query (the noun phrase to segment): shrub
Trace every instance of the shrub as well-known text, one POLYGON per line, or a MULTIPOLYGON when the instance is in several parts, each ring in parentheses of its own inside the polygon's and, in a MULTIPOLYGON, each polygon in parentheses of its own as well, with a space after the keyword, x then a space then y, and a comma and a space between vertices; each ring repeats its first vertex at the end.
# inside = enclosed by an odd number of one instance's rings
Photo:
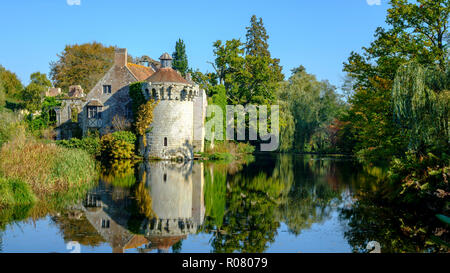
POLYGON ((136 139, 136 135, 129 131, 117 131, 113 133, 112 132, 112 136, 117 140, 121 140, 133 145, 135 145, 136 139))
POLYGON ((106 159, 129 159, 134 157, 134 145, 120 139, 116 139, 112 134, 107 134, 102 137, 100 142, 101 148, 101 156, 106 159))
POLYGON ((97 137, 86 137, 82 139, 73 138, 68 140, 62 140, 56 141, 57 144, 64 147, 69 148, 81 149, 85 151, 94 156, 100 156, 100 139, 97 137))
POLYGON ((237 148, 237 152, 241 154, 251 154, 255 151, 255 147, 247 143, 238 143, 237 148))

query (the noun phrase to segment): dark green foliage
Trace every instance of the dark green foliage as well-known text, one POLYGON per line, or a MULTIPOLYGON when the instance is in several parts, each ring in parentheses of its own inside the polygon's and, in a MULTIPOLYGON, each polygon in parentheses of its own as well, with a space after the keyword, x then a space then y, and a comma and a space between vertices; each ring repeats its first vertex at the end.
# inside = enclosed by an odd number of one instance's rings
POLYGON ((117 132, 113 132, 112 135, 116 140, 121 140, 133 145, 135 145, 136 139, 137 139, 135 134, 133 132, 129 131, 115 131, 117 132))
POLYGON ((267 40, 268 42, 269 37, 266 32, 266 30, 263 24, 262 18, 257 19, 257 18, 254 14, 251 18, 249 27, 246 27, 247 32, 246 35, 246 40, 247 38, 245 49, 247 54, 253 56, 270 56, 270 53, 268 49, 269 46, 267 40))
POLYGON ((54 108, 61 106, 61 102, 57 100, 53 97, 46 97, 40 105, 41 114, 37 116, 28 115, 26 120, 29 126, 29 129, 34 133, 46 128, 55 124, 56 120, 56 113, 54 113, 54 108), (55 120, 52 120, 51 115, 54 115, 55 120))
POLYGON ((44 97, 45 93, 50 86, 51 88, 51 82, 47 78, 46 74, 41 74, 40 72, 36 72, 30 75, 30 83, 21 93, 21 98, 24 102, 26 109, 32 112, 36 111, 41 109, 42 105, 42 100, 44 97))
POLYGON ((188 71, 188 60, 187 58, 185 45, 183 40, 179 39, 176 43, 175 47, 175 51, 172 55, 173 59, 172 66, 172 68, 180 72, 182 75, 184 77, 188 71))
MULTIPOLYGON (((224 43, 219 40, 214 43, 214 49, 215 61, 213 65, 217 75, 218 83, 224 85, 226 89, 228 102, 231 104, 240 104, 244 105, 251 104, 271 104, 275 102, 275 93, 279 83, 284 79, 279 63, 279 59, 272 58, 268 50, 267 37, 261 18, 258 23, 255 16, 252 20, 252 25, 247 28, 247 43, 243 43, 238 39, 229 40, 224 43)), ((215 81, 215 77, 209 78, 215 81)), ((203 83, 208 82, 203 79, 203 83)))
POLYGON ((419 155, 409 151, 404 158, 395 158, 392 162, 389 175, 390 182, 395 190, 392 195, 393 202, 403 202, 415 205, 424 205, 426 204, 437 212, 443 212, 448 201, 447 196, 450 195, 450 186, 448 182, 448 176, 450 169, 450 158, 446 153, 442 153, 439 157, 431 153, 424 155, 419 155))
POLYGON ((94 156, 100 156, 100 139, 97 137, 87 137, 80 139, 76 138, 72 138, 68 140, 62 140, 56 141, 57 144, 67 148, 81 149, 84 150, 90 154, 94 156))
POLYGON ((314 75, 308 74, 304 68, 293 69, 294 74, 280 88, 277 95, 281 106, 281 133, 282 151, 311 152, 336 152, 336 143, 334 143, 335 134, 334 123, 336 118, 343 108, 343 104, 334 86, 325 81, 318 81, 314 75))
POLYGON ((6 69, 2 66, 0 64, 0 97, 2 93, 6 97, 18 97, 19 93, 23 90, 23 86, 16 74, 6 69))
POLYGON ((146 102, 145 96, 144 95, 142 91, 142 86, 143 82, 135 82, 129 85, 129 95, 132 100, 132 109, 134 120, 137 116, 137 114, 140 106, 146 102))
POLYGON ((401 129, 404 130, 409 142, 409 148, 415 151, 423 152, 430 148, 435 148, 440 145, 444 147, 448 145, 449 137, 448 125, 450 98, 449 92, 450 88, 450 80, 445 73, 435 68, 427 68, 417 63, 410 63, 401 67, 397 73, 393 86, 392 96, 394 109, 394 115, 401 129))

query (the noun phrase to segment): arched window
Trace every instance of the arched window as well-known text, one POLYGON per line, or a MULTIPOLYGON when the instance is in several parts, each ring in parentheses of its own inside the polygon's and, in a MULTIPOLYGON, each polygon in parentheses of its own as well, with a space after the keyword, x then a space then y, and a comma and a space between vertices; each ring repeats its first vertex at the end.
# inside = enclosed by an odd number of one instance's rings
POLYGON ((155 89, 152 89, 152 97, 155 101, 157 98, 157 93, 155 89))
POLYGON ((166 148, 167 144, 167 137, 165 137, 164 140, 164 145, 166 148))
POLYGON ((145 89, 145 95, 148 99, 150 96, 150 94, 148 89, 145 89))
POLYGON ((163 176, 163 179, 165 183, 167 180, 167 175, 166 172, 163 176))

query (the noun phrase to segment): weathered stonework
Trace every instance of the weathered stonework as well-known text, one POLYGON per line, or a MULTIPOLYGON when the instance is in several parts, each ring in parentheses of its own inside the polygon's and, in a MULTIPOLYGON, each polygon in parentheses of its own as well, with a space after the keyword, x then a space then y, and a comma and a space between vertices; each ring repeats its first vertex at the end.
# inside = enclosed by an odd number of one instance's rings
POLYGON ((204 127, 206 108, 206 95, 204 91, 199 89, 199 85, 191 84, 175 72, 171 67, 170 62, 166 63, 161 59, 163 67, 150 77, 142 87, 142 92, 147 100, 152 99, 158 102, 153 112, 153 121, 146 136, 147 144, 143 153, 146 158, 154 158, 169 159, 180 158, 186 160, 191 160, 194 156, 194 151, 203 151, 204 127), (164 67, 164 65, 169 65, 169 67, 164 67))
POLYGON ((78 123, 84 135, 92 130, 96 130, 102 135, 113 131, 112 119, 116 116, 132 121, 131 106, 131 99, 129 95, 129 85, 137 81, 146 81, 142 86, 142 92, 147 100, 152 99, 159 102, 153 113, 153 122, 150 126, 151 130, 146 136, 146 147, 141 140, 140 154, 148 158, 172 159, 179 158, 186 160, 192 160, 195 152, 203 152, 205 131, 204 126, 207 102, 205 92, 192 82, 185 79, 176 71, 171 68, 171 57, 166 52, 160 59, 162 64, 156 72, 150 67, 146 67, 134 64, 128 64, 126 49, 117 49, 115 57, 115 62, 112 68, 106 73, 86 96, 78 95, 83 93, 80 86, 73 86, 68 98, 62 99, 64 105, 54 111, 57 111, 58 138, 72 138, 72 133, 64 133, 65 124, 78 123), (73 108, 79 113, 77 119, 73 118, 73 108))

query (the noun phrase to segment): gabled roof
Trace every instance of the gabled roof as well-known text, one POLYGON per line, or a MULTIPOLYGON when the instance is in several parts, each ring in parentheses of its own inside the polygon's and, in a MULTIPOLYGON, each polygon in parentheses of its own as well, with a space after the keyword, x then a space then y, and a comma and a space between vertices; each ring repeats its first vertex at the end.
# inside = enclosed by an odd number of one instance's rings
POLYGON ((133 63, 127 63, 127 67, 130 71, 135 77, 138 81, 143 81, 149 77, 154 73, 154 71, 151 67, 147 67, 142 65, 138 65, 133 63))
POLYGON ((170 82, 188 84, 190 83, 185 79, 175 70, 169 67, 165 67, 167 68, 161 68, 152 75, 145 80, 148 82, 156 83, 159 82, 170 82))
POLYGON ((88 103, 88 104, 86 105, 91 106, 103 107, 103 104, 97 99, 91 99, 88 103))

